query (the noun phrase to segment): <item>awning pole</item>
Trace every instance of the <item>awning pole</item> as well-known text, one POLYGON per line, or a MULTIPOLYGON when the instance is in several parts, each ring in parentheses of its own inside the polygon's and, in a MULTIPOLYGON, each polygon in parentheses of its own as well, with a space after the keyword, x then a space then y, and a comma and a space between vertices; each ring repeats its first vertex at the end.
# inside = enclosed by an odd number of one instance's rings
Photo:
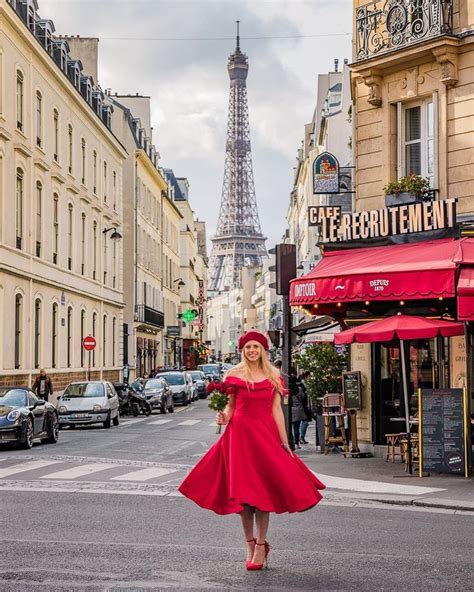
POLYGON ((410 429, 409 406, 408 385, 407 381, 406 364, 404 340, 400 340, 400 355, 402 375, 402 382, 404 395, 405 417, 406 422, 407 442, 408 466, 410 475, 414 474, 413 473, 412 461, 411 438, 410 429))

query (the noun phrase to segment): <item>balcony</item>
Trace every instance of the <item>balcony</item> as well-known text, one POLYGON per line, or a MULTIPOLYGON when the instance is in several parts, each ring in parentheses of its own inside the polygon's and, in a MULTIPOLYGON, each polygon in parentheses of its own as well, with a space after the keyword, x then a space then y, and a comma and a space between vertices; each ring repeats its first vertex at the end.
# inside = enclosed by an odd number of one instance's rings
POLYGON ((145 305, 136 305, 136 321, 142 323, 158 328, 164 328, 164 313, 156 310, 152 308, 145 305))
POLYGON ((442 36, 453 34, 453 0, 374 0, 366 4, 356 7, 355 12, 356 28, 355 26, 356 63, 415 44, 442 36))

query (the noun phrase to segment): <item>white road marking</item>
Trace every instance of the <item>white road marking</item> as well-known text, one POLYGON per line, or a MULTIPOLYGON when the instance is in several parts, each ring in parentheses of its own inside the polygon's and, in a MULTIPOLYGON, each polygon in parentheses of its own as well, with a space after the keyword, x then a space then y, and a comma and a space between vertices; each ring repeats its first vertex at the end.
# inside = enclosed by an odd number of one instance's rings
POLYGON ((176 469, 167 469, 159 467, 153 467, 136 471, 135 471, 111 478, 111 481, 137 481, 141 482, 149 480, 155 478, 160 477, 167 474, 176 472, 176 469))
POLYGON ((41 477, 41 479, 50 479, 54 480, 59 479, 72 480, 81 477, 90 475, 94 473, 109 469, 115 468, 114 464, 106 463, 91 463, 77 466, 72 468, 57 472, 48 474, 41 477))
POLYGON ((187 420, 182 422, 181 422, 177 425, 182 425, 191 426, 201 422, 203 420, 187 420))
POLYGON ((396 483, 390 483, 375 481, 367 481, 358 479, 335 477, 314 472, 316 476, 326 485, 328 489, 334 489, 347 490, 352 492, 379 493, 407 495, 422 495, 442 491, 446 489, 440 489, 427 487, 407 485, 396 483))
POLYGON ((161 419, 154 421, 150 422, 150 425, 162 425, 174 421, 171 419, 161 419))
POLYGON ((212 422, 214 423, 210 423, 209 426, 210 427, 217 427, 217 426, 216 422, 212 422))
POLYGON ((0 469, 0 478, 6 477, 23 472, 30 471, 52 465, 61 462, 56 460, 35 460, 11 466, 7 468, 0 469))
POLYGON ((137 423, 145 421, 149 419, 148 417, 143 417, 145 418, 135 418, 128 420, 127 419, 127 423, 123 423, 122 426, 123 427, 128 427, 137 424, 137 423))

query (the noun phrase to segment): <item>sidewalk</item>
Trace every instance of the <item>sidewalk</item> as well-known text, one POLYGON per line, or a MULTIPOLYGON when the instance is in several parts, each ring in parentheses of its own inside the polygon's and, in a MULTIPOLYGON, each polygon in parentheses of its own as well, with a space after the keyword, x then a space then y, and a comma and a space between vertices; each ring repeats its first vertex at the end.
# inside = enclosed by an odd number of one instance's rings
MULTIPOLYGON (((391 504, 420 506, 474 512, 474 482, 472 478, 467 479, 457 475, 442 475, 420 478, 416 475, 411 477, 405 472, 403 464, 399 461, 392 463, 379 458, 346 458, 340 453, 329 452, 326 456, 320 453, 314 444, 303 445, 296 453, 318 476, 327 485, 326 494, 336 494, 340 497, 355 499, 371 500, 391 504)), ((307 432, 310 438, 315 434, 307 432)))

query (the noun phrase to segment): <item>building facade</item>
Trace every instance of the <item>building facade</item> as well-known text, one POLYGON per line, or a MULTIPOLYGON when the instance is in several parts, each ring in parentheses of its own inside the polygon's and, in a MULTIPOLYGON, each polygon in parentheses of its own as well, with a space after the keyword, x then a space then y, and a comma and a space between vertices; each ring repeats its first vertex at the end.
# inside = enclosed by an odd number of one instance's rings
POLYGON ((32 0, 0 0, 0 318, 2 338, 0 349, 1 384, 28 384, 41 366, 47 369, 58 391, 73 379, 85 379, 90 364, 92 378, 118 379, 121 362, 120 334, 123 308, 122 287, 122 246, 119 237, 122 224, 122 166, 127 153, 110 130, 113 108, 79 61, 71 54, 67 40, 55 36, 54 22, 39 17, 37 3, 32 0), (89 334, 96 338, 97 348, 88 356, 82 347, 82 339, 89 334))

